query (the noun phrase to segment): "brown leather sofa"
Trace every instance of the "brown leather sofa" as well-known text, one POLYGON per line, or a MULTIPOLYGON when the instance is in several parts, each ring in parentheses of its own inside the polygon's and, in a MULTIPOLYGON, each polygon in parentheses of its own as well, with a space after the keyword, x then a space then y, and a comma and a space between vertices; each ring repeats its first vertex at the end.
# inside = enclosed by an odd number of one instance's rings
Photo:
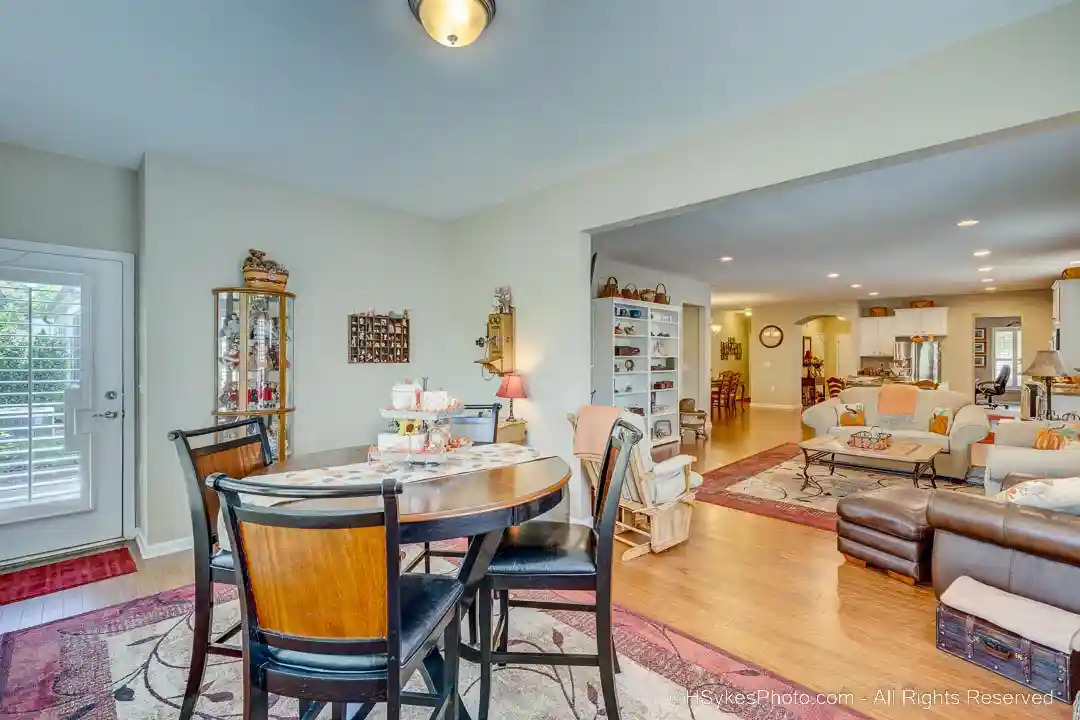
POLYGON ((934 532, 932 559, 932 580, 935 593, 939 598, 958 577, 967 576, 982 583, 1016 595, 1080 614, 1080 517, 1001 502, 957 492, 940 491, 932 494, 926 517, 934 532))

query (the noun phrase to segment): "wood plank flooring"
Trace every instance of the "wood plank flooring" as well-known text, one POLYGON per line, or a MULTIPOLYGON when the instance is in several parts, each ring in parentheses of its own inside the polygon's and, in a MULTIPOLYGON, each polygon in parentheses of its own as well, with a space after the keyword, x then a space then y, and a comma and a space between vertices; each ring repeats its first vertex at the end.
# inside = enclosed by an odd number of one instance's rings
MULTIPOLYGON (((835 549, 835 534, 703 503, 696 504, 691 541, 660 555, 651 555, 615 565, 615 599, 621 606, 669 625, 818 692, 851 692, 857 709, 874 718, 1011 719, 1024 718, 1066 720, 1071 715, 1065 704, 1032 707, 971 703, 967 691, 1025 694, 1022 687, 934 649, 934 598, 931 591, 902 584, 878 572, 846 565, 835 549), (959 704, 904 702, 900 692, 905 689, 929 693, 959 692, 959 704), (875 694, 894 690, 891 702, 875 701, 875 694)), ((84 612, 191 582, 191 564, 188 552, 144 561, 135 553, 140 572, 47 596, 0 607, 0 633, 84 612)), ((698 457, 695 467, 702 472, 805 436, 797 411, 750 408, 717 422, 711 441, 669 446, 698 457)))

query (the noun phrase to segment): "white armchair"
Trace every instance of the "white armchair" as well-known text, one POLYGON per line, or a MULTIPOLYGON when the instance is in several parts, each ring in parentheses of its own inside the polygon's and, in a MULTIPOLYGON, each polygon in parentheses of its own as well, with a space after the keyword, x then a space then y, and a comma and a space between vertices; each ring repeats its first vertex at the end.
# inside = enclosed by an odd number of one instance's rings
MULTIPOLYGON (((679 455, 658 463, 653 460, 651 440, 641 416, 624 411, 620 418, 630 423, 643 433, 643 439, 632 449, 628 481, 624 485, 616 527, 615 540, 630 547, 622 554, 622 560, 627 561, 650 552, 658 553, 689 539, 689 528, 696 488, 702 484, 702 476, 690 468, 696 458, 689 455, 679 455)), ((600 472, 600 464, 595 462, 582 462, 585 472, 595 490, 600 472)), ((571 413, 567 418, 576 431, 578 417, 571 413)))

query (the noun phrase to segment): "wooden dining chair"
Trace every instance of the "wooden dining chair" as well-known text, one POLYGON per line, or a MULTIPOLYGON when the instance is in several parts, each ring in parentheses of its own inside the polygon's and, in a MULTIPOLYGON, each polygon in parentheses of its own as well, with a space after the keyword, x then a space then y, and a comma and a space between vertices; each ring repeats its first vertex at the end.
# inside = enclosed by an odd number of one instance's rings
POLYGON ((334 720, 344 718, 345 703, 360 704, 363 717, 378 703, 385 703, 387 720, 399 720, 403 704, 431 707, 430 719, 456 719, 459 701, 457 688, 461 582, 451 576, 400 573, 398 496, 402 486, 394 478, 359 486, 281 486, 234 479, 218 472, 206 481, 221 494, 229 539, 235 555, 235 581, 240 591, 243 650, 244 719, 263 720, 269 716, 269 694, 300 699, 302 720, 312 720, 330 703, 334 720), (429 693, 405 692, 402 687, 421 667, 435 664, 443 688, 429 693), (333 510, 304 507, 304 500, 335 499, 343 502, 333 510), (254 497, 289 499, 286 504, 265 507, 254 497), (445 642, 444 661, 437 644, 441 637, 445 642))
POLYGON ((174 443, 183 469, 193 536, 195 603, 193 622, 193 644, 188 677, 178 720, 189 720, 192 716, 200 693, 208 655, 240 657, 240 649, 223 644, 240 632, 240 625, 236 624, 216 639, 212 636, 214 583, 234 585, 234 558, 231 552, 219 549, 217 528, 220 503, 217 493, 205 485, 206 478, 214 472, 223 472, 234 477, 243 477, 272 463, 272 453, 263 417, 256 417, 190 431, 174 430, 167 435, 174 443))
POLYGON ((633 446, 642 439, 643 433, 620 418, 614 424, 605 453, 595 500, 594 527, 562 522, 532 521, 507 530, 492 560, 479 590, 481 672, 478 720, 487 720, 490 702, 492 664, 599 666, 606 718, 616 720, 620 718, 614 675, 619 669, 613 640, 611 583, 615 523, 633 446), (508 652, 510 607, 595 613, 598 654, 523 652, 508 652), (596 592, 595 603, 529 600, 509 597, 509 591, 533 589, 596 592), (497 634, 500 638, 497 650, 493 650, 493 593, 498 593, 501 611, 497 634))

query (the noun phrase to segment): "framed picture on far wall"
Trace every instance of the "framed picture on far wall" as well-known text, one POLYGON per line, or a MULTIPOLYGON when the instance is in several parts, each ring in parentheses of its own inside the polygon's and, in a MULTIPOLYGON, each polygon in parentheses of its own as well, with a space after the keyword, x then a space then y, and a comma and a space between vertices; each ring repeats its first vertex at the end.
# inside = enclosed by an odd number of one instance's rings
POLYGON ((973 354, 977 356, 984 355, 986 354, 986 341, 977 341, 973 343, 973 354))
POLYGON ((986 333, 986 328, 979 327, 974 329, 974 335, 973 339, 976 341, 985 341, 987 336, 986 333))
POLYGON ((986 355, 977 355, 973 357, 974 361, 974 368, 986 368, 986 355))

